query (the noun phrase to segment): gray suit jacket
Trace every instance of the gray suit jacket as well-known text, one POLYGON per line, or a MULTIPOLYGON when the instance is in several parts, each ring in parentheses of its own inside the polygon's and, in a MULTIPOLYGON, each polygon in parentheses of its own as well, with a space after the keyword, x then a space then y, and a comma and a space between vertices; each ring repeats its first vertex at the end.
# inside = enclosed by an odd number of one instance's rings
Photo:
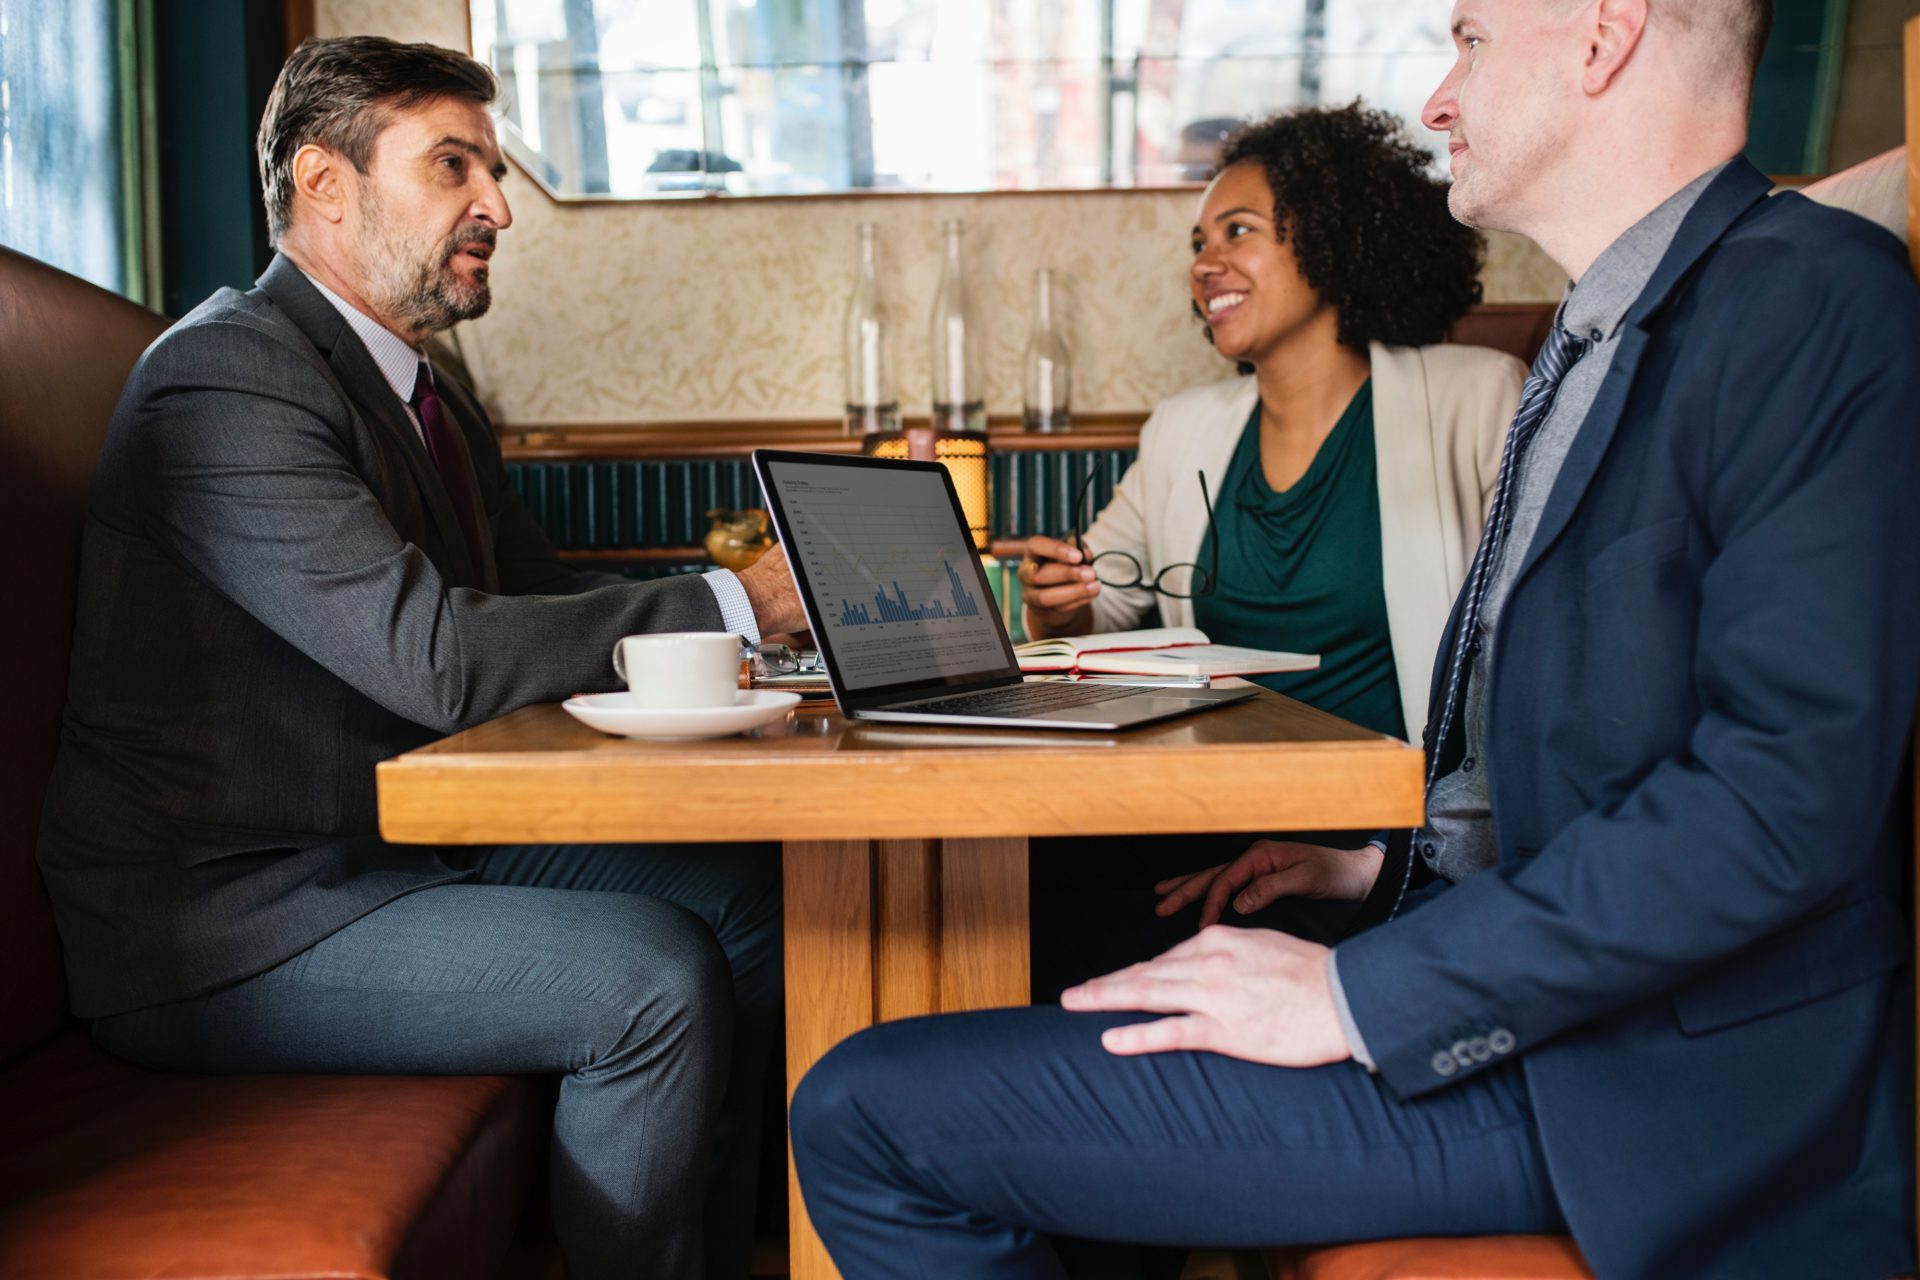
POLYGON ((352 328, 287 259, 277 258, 251 292, 221 291, 162 336, 135 367, 109 428, 85 525, 70 684, 60 752, 43 814, 39 853, 62 933, 75 1012, 88 1018, 183 998, 265 971, 399 894, 464 877, 429 848, 388 845, 377 836, 373 766, 380 760, 529 703, 612 686, 610 648, 625 633, 721 627, 713 591, 693 576, 645 584, 568 569, 510 487, 490 422, 464 387, 443 378, 442 395, 465 440, 481 498, 485 554, 474 564, 445 491, 407 415, 352 328))

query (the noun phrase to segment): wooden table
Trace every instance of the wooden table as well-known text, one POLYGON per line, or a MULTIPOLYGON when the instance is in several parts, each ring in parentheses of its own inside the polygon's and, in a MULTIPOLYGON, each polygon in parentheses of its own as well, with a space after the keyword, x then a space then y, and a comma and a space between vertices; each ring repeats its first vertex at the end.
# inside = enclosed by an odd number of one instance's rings
MULTIPOLYGON (((1120 734, 859 725, 818 704, 751 735, 697 743, 651 743, 607 737, 578 724, 554 705, 532 706, 378 766, 380 826, 390 841, 442 844, 783 841, 788 1088, 838 1040, 876 1021, 915 1014, 1027 1003, 1029 978, 1027 876, 1029 836, 1367 828, 1416 825, 1422 814, 1422 756, 1418 750, 1264 691, 1250 702, 1120 734)), ((793 1280, 823 1280, 836 1274, 812 1230, 790 1175, 793 1280)))

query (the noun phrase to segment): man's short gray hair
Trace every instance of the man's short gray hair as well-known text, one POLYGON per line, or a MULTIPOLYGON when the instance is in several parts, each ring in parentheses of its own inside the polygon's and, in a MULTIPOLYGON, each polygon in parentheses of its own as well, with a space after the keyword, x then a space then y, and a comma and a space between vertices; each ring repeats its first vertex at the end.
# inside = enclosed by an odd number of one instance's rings
POLYGON ((1650 6, 1659 19, 1672 24, 1680 32, 1700 40, 1711 61, 1740 72, 1743 84, 1749 93, 1772 27, 1773 0, 1650 0, 1650 6))
POLYGON ((404 44, 371 35, 310 39, 300 44, 281 69, 266 106, 256 142, 270 235, 276 246, 290 224, 293 201, 293 158, 302 147, 313 143, 342 154, 363 174, 368 171, 377 137, 396 113, 438 98, 455 97, 490 106, 498 93, 493 72, 469 56, 429 44, 404 44))

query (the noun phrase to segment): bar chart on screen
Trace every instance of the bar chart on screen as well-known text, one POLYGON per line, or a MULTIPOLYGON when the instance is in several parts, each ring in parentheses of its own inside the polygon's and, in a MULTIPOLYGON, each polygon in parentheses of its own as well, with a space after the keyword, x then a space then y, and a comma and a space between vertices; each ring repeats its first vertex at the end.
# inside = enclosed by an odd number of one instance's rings
POLYGON ((981 603, 986 591, 970 543, 938 473, 902 470, 858 471, 842 467, 783 464, 778 479, 789 522, 788 556, 803 568, 815 619, 835 634, 834 652, 850 685, 862 686, 994 669, 1008 662, 996 615, 981 603))
POLYGON ((843 598, 839 616, 840 624, 848 626, 874 625, 902 621, 917 621, 978 616, 979 609, 975 596, 967 592, 958 572, 949 560, 943 565, 949 581, 951 597, 946 601, 936 598, 918 606, 911 602, 897 580, 892 585, 892 597, 884 587, 874 591, 872 612, 865 603, 856 604, 843 598))

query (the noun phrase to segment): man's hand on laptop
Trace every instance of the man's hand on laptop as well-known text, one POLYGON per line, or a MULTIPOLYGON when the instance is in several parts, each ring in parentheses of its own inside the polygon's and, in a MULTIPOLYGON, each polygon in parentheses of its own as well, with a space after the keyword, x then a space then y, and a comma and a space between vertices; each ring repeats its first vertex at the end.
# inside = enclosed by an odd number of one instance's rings
POLYGON ((783 545, 775 544, 737 576, 753 610, 757 626, 763 636, 803 631, 807 624, 783 545))

